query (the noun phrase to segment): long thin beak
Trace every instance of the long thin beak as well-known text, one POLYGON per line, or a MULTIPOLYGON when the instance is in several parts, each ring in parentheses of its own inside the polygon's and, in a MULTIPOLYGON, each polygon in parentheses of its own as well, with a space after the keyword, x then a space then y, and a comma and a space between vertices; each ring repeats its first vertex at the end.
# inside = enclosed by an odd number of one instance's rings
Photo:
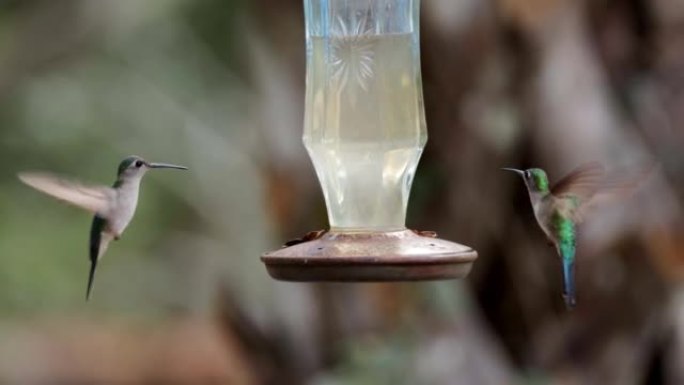
POLYGON ((176 165, 164 163, 149 163, 147 164, 149 168, 160 168, 173 169, 188 170, 188 167, 176 165))
POLYGON ((501 170, 511 171, 516 173, 522 176, 524 175, 524 171, 512 168, 502 168, 501 170))

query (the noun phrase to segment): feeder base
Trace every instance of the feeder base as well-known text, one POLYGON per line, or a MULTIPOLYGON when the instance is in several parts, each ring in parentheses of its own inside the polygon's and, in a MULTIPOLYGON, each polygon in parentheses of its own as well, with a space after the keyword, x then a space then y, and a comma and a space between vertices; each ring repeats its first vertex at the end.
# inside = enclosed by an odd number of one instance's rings
POLYGON ((307 282, 318 281, 366 282, 375 281, 414 281, 464 278, 471 270, 472 264, 477 257, 477 252, 466 246, 433 237, 427 231, 420 234, 411 230, 388 232, 337 232, 333 231, 317 233, 312 232, 299 243, 266 253, 261 257, 271 277, 278 280, 307 282))

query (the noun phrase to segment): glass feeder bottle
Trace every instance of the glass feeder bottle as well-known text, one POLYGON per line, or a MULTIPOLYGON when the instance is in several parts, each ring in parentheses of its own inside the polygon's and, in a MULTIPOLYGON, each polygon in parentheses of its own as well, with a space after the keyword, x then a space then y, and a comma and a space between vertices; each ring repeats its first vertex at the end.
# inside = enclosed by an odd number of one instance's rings
POLYGON ((418 0, 413 0, 305 0, 307 60, 305 123, 303 140, 315 167, 325 197, 331 231, 388 231, 405 229, 406 208, 414 174, 427 138, 421 84, 418 32, 418 0))
POLYGON ((275 279, 302 281, 386 281, 458 278, 467 275, 477 254, 469 247, 437 238, 434 233, 408 231, 405 225, 407 204, 414 175, 427 138, 421 80, 419 38, 419 0, 304 0, 306 39, 306 97, 303 141, 313 163, 326 201, 330 230, 313 232, 279 250, 263 254, 262 259, 275 279))

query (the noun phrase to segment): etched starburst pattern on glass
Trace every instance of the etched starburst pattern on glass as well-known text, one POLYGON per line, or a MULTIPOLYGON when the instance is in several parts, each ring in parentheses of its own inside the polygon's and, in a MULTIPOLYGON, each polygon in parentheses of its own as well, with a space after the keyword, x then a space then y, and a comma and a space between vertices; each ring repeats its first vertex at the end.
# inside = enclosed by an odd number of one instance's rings
POLYGON ((336 24, 337 29, 333 34, 331 38, 331 68, 333 72, 332 80, 338 83, 339 90, 345 88, 349 81, 353 81, 366 92, 368 89, 369 80, 374 76, 374 44, 367 23, 366 18, 358 19, 350 28, 342 18, 337 18, 336 24))
POLYGON ((406 210, 411 184, 427 136, 421 90, 418 36, 417 4, 412 0, 306 0, 308 38, 305 125, 303 141, 313 161, 325 197, 331 229, 348 231, 369 230, 391 231, 404 229, 406 210))

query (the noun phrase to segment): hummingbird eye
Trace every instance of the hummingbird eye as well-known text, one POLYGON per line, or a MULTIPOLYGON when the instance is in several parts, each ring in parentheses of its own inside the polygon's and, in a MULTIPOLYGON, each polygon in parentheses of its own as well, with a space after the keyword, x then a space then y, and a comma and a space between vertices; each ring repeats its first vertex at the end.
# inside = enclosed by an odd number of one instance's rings
POLYGON ((141 160, 137 160, 135 163, 135 167, 139 168, 142 167, 143 163, 141 160))
POLYGON ((529 179, 531 176, 531 174, 529 170, 526 170, 524 174, 526 176, 524 177, 529 179))

